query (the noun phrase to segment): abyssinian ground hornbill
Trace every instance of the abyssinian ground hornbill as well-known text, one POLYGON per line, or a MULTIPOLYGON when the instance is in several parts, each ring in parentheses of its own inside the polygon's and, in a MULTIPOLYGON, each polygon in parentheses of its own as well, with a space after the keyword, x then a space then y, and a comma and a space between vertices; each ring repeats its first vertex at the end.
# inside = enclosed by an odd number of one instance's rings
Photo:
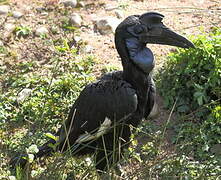
MULTIPOLYGON (((70 148, 74 155, 81 155, 96 152, 95 159, 97 170, 104 171, 111 165, 115 164, 120 159, 120 155, 124 148, 128 146, 131 134, 130 125, 137 127, 141 120, 149 115, 154 105, 155 87, 150 74, 154 66, 154 56, 150 49, 146 47, 146 43, 163 44, 186 48, 195 47, 190 41, 174 32, 168 28, 162 23, 163 15, 155 12, 149 12, 141 15, 133 15, 126 18, 117 28, 115 34, 115 45, 122 61, 123 71, 114 72, 105 75, 97 81, 86 86, 81 93, 72 107, 67 120, 57 134, 59 137, 57 141, 51 140, 39 148, 39 152, 35 154, 35 158, 51 154, 53 150, 49 144, 56 144, 56 150, 63 152, 70 148)), ((21 156, 12 159, 13 165, 17 164, 24 165, 27 161, 21 156)))

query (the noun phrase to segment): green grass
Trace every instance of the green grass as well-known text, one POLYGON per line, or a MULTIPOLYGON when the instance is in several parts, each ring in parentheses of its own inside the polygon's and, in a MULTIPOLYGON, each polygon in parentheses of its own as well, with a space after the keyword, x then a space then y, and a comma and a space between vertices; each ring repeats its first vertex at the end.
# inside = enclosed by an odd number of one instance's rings
POLYGON ((170 54, 167 62, 159 72, 158 76, 158 88, 164 99, 165 106, 170 109, 176 101, 175 110, 178 114, 176 123, 174 127, 176 134, 174 140, 178 152, 182 152, 183 155, 167 162, 165 166, 168 167, 166 174, 172 174, 176 173, 182 177, 187 177, 193 179, 215 179, 220 177, 221 167, 221 151, 220 147, 221 139, 221 131, 220 127, 221 123, 221 106, 220 102, 221 82, 221 48, 220 44, 221 40, 221 29, 215 29, 209 33, 203 33, 200 36, 192 38, 196 48, 184 50, 180 49, 176 52, 170 54), (172 168, 168 166, 171 162, 172 168))
MULTIPOLYGON (((3 147, 0 155, 3 156, 3 162, 6 162, 6 157, 10 157, 11 153, 16 150, 18 152, 25 152, 24 149, 27 148, 33 144, 40 145, 48 139, 44 134, 48 132, 55 133, 61 124, 67 117, 70 107, 74 102, 85 85, 94 80, 95 78, 92 73, 93 71, 93 66, 96 62, 95 58, 91 56, 88 56, 82 59, 77 56, 75 49, 70 49, 65 40, 60 43, 61 44, 54 46, 59 55, 56 57, 52 57, 48 63, 48 66, 42 67, 33 62, 20 62, 12 65, 8 68, 3 67, 8 65, 6 60, 1 68, 0 75, 1 82, 5 87, 1 89, 0 100, 0 128, 1 143, 3 147), (26 98, 21 102, 17 101, 19 94, 22 90, 27 88, 31 90, 31 95, 26 98), (62 55, 67 54, 71 58, 67 59, 62 55)), ((0 172, 1 176, 6 176, 10 174, 8 166, 0 167, 0 172)), ((1 54, 7 54, 3 47, 1 47, 1 54)), ((21 175, 17 172, 18 180, 21 175)))

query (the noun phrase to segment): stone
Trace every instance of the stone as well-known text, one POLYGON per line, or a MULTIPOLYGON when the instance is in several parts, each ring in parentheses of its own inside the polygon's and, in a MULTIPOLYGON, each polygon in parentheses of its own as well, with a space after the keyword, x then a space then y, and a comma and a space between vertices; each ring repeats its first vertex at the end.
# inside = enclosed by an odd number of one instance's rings
POLYGON ((38 28, 37 28, 35 32, 36 35, 39 36, 48 34, 49 32, 47 28, 43 26, 42 26, 38 28))
POLYGON ((102 19, 96 21, 96 24, 97 28, 102 35, 110 34, 115 32, 116 27, 120 24, 121 21, 118 19, 114 17, 108 17, 104 18, 100 18, 102 19))
POLYGON ((93 47, 89 45, 86 45, 80 49, 80 52, 83 54, 89 54, 93 52, 93 47))
POLYGON ((81 7, 85 7, 85 3, 82 1, 78 1, 77 6, 75 6, 80 8, 81 7))
POLYGON ((13 11, 12 14, 13 17, 16 18, 21 18, 23 15, 24 14, 18 11, 13 11))
POLYGON ((119 10, 117 10, 116 9, 115 14, 117 17, 117 18, 121 19, 124 18, 123 12, 119 10))
POLYGON ((80 15, 76 13, 75 13, 71 15, 69 20, 71 25, 75 26, 76 27, 80 27, 82 23, 82 19, 80 15))
POLYGON ((82 39, 80 36, 79 36, 74 36, 74 41, 77 43, 83 40, 82 39))
POLYGON ((33 5, 32 7, 29 3, 25 4, 27 3, 20 3, 19 6, 22 10, 23 11, 26 13, 30 13, 33 12, 34 8, 33 10, 33 5))
POLYGON ((107 5, 106 4, 105 10, 107 11, 111 11, 119 8, 117 6, 107 5))
POLYGON ((28 133, 29 136, 33 136, 33 133, 31 132, 28 133))
POLYGON ((44 16, 48 16, 49 13, 47 12, 43 12, 39 15, 44 16))
POLYGON ((14 176, 9 176, 8 179, 11 180, 16 180, 16 177, 14 176))
POLYGON ((43 12, 48 10, 44 7, 37 7, 36 10, 38 13, 42 13, 43 12))
POLYGON ((11 6, 5 5, 1 5, 0 8, 0 16, 1 14, 5 14, 9 13, 10 7, 11 6))
POLYGON ((4 46, 4 44, 1 40, 0 42, 0 46, 4 46))
POLYGON ((64 0, 60 2, 64 4, 64 6, 68 7, 69 6, 73 8, 75 8, 77 5, 77 0, 64 0))
POLYGON ((32 89, 26 88, 24 89, 20 92, 18 94, 17 98, 17 102, 20 103, 24 102, 25 98, 26 99, 31 95, 32 89))
POLYGON ((5 24, 4 28, 7 32, 11 32, 15 29, 15 25, 11 23, 6 23, 8 24, 5 24))

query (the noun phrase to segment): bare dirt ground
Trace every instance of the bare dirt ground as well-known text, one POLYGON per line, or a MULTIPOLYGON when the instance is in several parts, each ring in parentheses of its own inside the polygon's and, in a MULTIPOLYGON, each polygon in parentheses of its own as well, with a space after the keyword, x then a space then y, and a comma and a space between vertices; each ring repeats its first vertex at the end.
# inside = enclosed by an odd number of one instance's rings
MULTIPOLYGON (((179 33, 194 36, 200 33, 199 29, 201 27, 209 31, 211 26, 220 26, 221 24, 220 13, 217 12, 220 10, 220 2, 215 0, 201 0, 197 1, 189 0, 179 0, 175 1, 161 0, 160 1, 154 0, 147 1, 145 0, 141 1, 137 0, 100 0, 96 1, 86 0, 84 2, 86 6, 82 8, 78 8, 68 9, 69 13, 79 13, 83 19, 83 24, 80 30, 80 37, 88 44, 93 47, 93 52, 101 62, 101 65, 106 64, 113 64, 121 68, 117 53, 114 47, 114 34, 106 35, 101 35, 98 33, 94 32, 94 21, 102 17, 112 16, 116 16, 114 10, 106 10, 106 7, 111 7, 121 9, 124 17, 134 14, 141 14, 148 11, 155 11, 165 15, 164 23, 169 27, 179 33)), ((7 19, 2 18, 1 26, 3 27, 5 23, 21 24, 35 29, 36 26, 45 25, 50 28, 54 25, 48 20, 51 18, 55 18, 59 19, 54 12, 47 14, 39 13, 35 9, 41 7, 54 8, 59 2, 55 0, 46 0, 38 1, 32 0, 30 1, 16 0, 11 1, 11 8, 22 12, 26 15, 23 18, 16 20, 12 17, 8 17, 7 19)), ((19 42, 10 42, 10 34, 8 37, 6 32, 2 32, 3 34, 1 38, 4 39, 7 45, 13 45, 13 46, 20 56, 18 59, 30 58, 25 56, 30 56, 27 54, 33 54, 33 51, 36 51, 37 55, 35 53, 35 59, 42 61, 45 61, 46 58, 42 55, 38 57, 38 51, 51 53, 47 46, 39 46, 39 44, 35 44, 34 50, 29 46, 33 43, 30 38, 26 40, 28 42, 22 41, 19 45, 19 42)), ((169 47, 154 45, 150 45, 150 46, 154 53, 156 58, 156 69, 158 69, 163 63, 165 55, 173 48, 168 46, 169 47)), ((58 12, 61 5, 58 5, 58 12)))
MULTIPOLYGON (((220 16, 216 11, 220 8, 220 3, 217 1, 193 1, 189 0, 171 1, 164 0, 156 1, 158 0, 144 1, 115 1, 102 0, 94 2, 86 1, 90 4, 96 4, 93 8, 89 9, 80 12, 83 17, 85 21, 93 27, 93 19, 96 17, 115 16, 113 11, 106 11, 105 6, 119 7, 119 5, 123 6, 124 5, 126 9, 123 9, 124 17, 134 14, 141 14, 148 11, 154 11, 162 13, 165 17, 164 21, 166 25, 177 32, 188 35, 196 35, 200 33, 199 28, 200 26, 204 27, 208 30, 214 24, 220 27, 221 23, 220 16)), ((109 63, 113 64, 116 63, 119 65, 120 63, 117 58, 117 54, 114 48, 113 41, 113 35, 106 36, 102 36, 93 33, 93 29, 92 28, 89 34, 88 31, 82 32, 82 37, 87 38, 88 43, 94 47, 94 53, 101 59, 103 63, 109 63)), ((169 47, 160 47, 152 44, 153 53, 157 56, 156 64, 156 68, 158 68, 164 59, 163 57, 173 48, 169 47)))
MULTIPOLYGON (((96 76, 101 75, 101 70, 105 65, 110 64, 116 66, 121 70, 121 64, 114 46, 114 34, 102 35, 94 31, 94 20, 100 17, 112 16, 116 16, 114 10, 106 10, 106 7, 115 7, 121 10, 124 17, 135 14, 141 14, 148 11, 155 11, 165 15, 164 23, 169 27, 179 33, 185 35, 192 35, 194 36, 200 34, 200 27, 204 28, 206 31, 210 31, 211 27, 221 27, 221 16, 220 12, 221 8, 221 2, 218 0, 176 0, 172 1, 166 0, 145 0, 141 1, 135 0, 99 0, 95 1, 91 0, 84 0, 85 6, 81 8, 67 8, 68 14, 75 13, 79 13, 83 19, 83 24, 80 29, 79 34, 83 41, 94 48, 91 53, 97 57, 99 64, 94 68, 96 76)), ((12 10, 20 11, 24 13, 23 17, 19 19, 15 19, 12 17, 0 16, 0 39, 5 45, 11 49, 11 53, 16 57, 14 59, 9 61, 8 65, 22 61, 36 61, 42 66, 47 63, 48 58, 51 57, 54 52, 50 45, 43 44, 34 35, 28 38, 15 41, 12 40, 11 34, 4 30, 5 24, 10 23, 16 25, 21 25, 28 26, 34 29, 42 24, 50 29, 53 27, 53 23, 59 24, 62 17, 58 17, 53 8, 56 7, 57 11, 63 10, 57 0, 43 0, 39 1, 35 0, 31 0, 27 1, 23 0, 10 0, 8 3, 12 10), (53 9, 47 14, 40 13, 35 9, 40 7, 45 7, 53 9)), ((165 56, 175 48, 168 46, 150 45, 151 48, 156 58, 156 65, 155 69, 158 71, 165 61, 165 56)), ((158 115, 151 120, 156 126, 163 126, 167 121, 170 115, 170 110, 165 110, 163 107, 163 103, 162 99, 158 94, 157 98, 158 110, 158 115)), ((173 131, 168 130, 166 133, 164 144, 166 150, 168 154, 173 153, 174 149, 170 142, 173 131)), ((131 164, 127 170, 133 172, 140 168, 137 164, 131 164)), ((58 32, 55 36, 50 31, 48 35, 58 38, 61 36, 59 29, 58 32)), ((175 115, 172 115, 171 120, 175 119, 175 115)))

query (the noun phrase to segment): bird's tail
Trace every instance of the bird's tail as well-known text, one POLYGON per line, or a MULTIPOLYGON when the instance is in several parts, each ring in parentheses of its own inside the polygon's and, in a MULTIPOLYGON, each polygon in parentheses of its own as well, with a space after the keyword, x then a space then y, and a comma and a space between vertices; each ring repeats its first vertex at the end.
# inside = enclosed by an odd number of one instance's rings
MULTIPOLYGON (((49 141, 42 145, 43 146, 38 147, 39 151, 37 153, 33 154, 34 156, 34 160, 41 157, 46 156, 52 155, 50 154, 55 151, 55 147, 54 149, 53 146, 54 144, 55 146, 56 142, 54 139, 50 139, 49 141)), ((21 154, 19 155, 18 155, 14 157, 10 160, 10 165, 12 168, 16 168, 16 166, 21 166, 19 167, 24 168, 27 163, 29 162, 29 158, 28 154, 21 154)))
POLYGON ((57 144, 55 143, 57 142, 53 139, 51 139, 43 145, 38 148, 39 149, 38 153, 35 154, 35 159, 38 158, 45 156, 47 156, 51 155, 51 153, 55 151, 55 148, 53 148, 53 145, 57 144))

